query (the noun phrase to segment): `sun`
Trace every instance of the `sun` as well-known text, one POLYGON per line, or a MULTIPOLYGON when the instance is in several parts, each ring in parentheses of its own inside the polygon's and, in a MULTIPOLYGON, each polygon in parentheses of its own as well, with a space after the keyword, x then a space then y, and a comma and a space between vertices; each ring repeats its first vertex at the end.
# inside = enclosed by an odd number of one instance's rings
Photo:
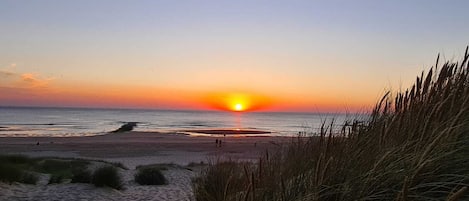
POLYGON ((243 105, 241 103, 237 103, 235 104, 233 109, 235 110, 233 111, 243 111, 244 109, 243 105))
POLYGON ((266 99, 262 96, 255 95, 246 93, 223 93, 215 93, 208 95, 206 100, 208 104, 209 104, 214 108, 225 111, 236 112, 249 112, 257 110, 262 107, 266 104, 266 99))

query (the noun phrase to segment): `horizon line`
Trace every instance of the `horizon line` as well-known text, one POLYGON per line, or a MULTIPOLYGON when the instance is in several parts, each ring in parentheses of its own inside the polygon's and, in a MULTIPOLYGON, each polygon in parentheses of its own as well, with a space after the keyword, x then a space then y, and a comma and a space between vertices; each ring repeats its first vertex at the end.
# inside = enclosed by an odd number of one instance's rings
POLYGON ((193 109, 161 108, 155 108, 133 107, 104 107, 82 106, 41 106, 35 105, 31 106, 17 105, 0 105, 0 108, 15 108, 24 109, 28 108, 33 109, 72 109, 95 110, 142 110, 157 111, 180 112, 208 112, 231 113, 236 113, 240 114, 245 113, 284 113, 289 114, 287 113, 294 114, 292 113, 301 114, 342 114, 340 115, 347 114, 366 114, 366 112, 345 112, 347 111, 339 112, 327 112, 295 111, 245 111, 241 112, 210 109, 193 109))

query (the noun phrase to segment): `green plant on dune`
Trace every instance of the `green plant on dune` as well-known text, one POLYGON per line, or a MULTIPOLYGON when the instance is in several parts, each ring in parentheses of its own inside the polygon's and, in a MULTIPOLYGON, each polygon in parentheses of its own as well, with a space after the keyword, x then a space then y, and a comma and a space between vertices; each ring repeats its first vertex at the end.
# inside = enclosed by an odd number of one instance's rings
POLYGON ((143 185, 162 185, 167 184, 167 180, 161 171, 165 169, 158 167, 143 167, 137 169, 137 173, 134 175, 134 179, 138 184, 143 185))
POLYGON ((35 160, 25 156, 21 155, 0 155, 0 181, 10 183, 17 182, 29 184, 35 184, 38 180, 38 176, 35 174, 29 171, 29 167, 34 164, 35 160))
POLYGON ((207 169, 196 182, 194 187, 196 199, 200 201, 233 200, 257 201, 262 200, 284 201, 289 200, 462 200, 468 200, 469 171, 469 54, 467 49, 461 62, 447 62, 440 66, 438 62, 428 73, 418 76, 414 85, 407 90, 398 92, 394 96, 389 92, 378 102, 366 121, 354 120, 346 122, 341 129, 335 130, 333 124, 323 124, 318 136, 299 137, 284 147, 261 156, 256 164, 232 164, 228 166, 220 162, 211 163, 207 169))
POLYGON ((37 173, 41 173, 50 174, 49 184, 60 183, 66 180, 75 178, 75 181, 86 181, 89 183, 91 179, 81 179, 86 177, 86 175, 79 175, 80 171, 85 171, 90 163, 91 162, 81 159, 46 158, 32 158, 22 155, 0 155, 0 181, 10 183, 17 182, 31 184, 35 184, 38 179, 37 173))
POLYGON ((23 171, 22 175, 21 176, 21 180, 20 178, 19 182, 27 184, 36 184, 39 179, 38 175, 37 174, 33 172, 23 171))
POLYGON ((52 174, 50 178, 49 179, 48 185, 49 184, 55 184, 62 183, 65 178, 65 176, 60 174, 52 174))
POLYGON ((83 169, 73 169, 72 171, 72 175, 73 175, 71 179, 71 183, 91 183, 92 178, 92 174, 91 171, 85 168, 83 169))
POLYGON ((98 187, 103 187, 105 186, 110 187, 116 189, 122 189, 123 186, 121 177, 119 173, 117 168, 113 166, 103 166, 97 169, 96 169, 92 175, 92 178, 91 183, 98 187))
POLYGON ((49 184, 57 183, 61 183, 65 180, 74 178, 77 171, 86 169, 90 163, 87 161, 81 160, 53 158, 44 158, 46 159, 39 160, 34 167, 34 170, 51 175, 49 180, 49 184))

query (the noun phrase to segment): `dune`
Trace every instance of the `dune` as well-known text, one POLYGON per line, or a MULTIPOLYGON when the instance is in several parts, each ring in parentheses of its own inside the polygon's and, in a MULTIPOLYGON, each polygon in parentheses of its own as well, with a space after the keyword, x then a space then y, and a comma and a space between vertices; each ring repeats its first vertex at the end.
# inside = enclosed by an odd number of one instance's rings
POLYGON ((124 190, 119 191, 107 188, 98 188, 90 184, 76 184, 68 183, 47 185, 47 182, 40 182, 36 185, 16 184, 11 185, 0 182, 0 200, 164 200, 193 200, 192 179, 198 175, 197 169, 185 167, 191 163, 207 163, 211 158, 224 157, 239 160, 257 160, 258 154, 270 149, 276 149, 281 143, 291 141, 291 137, 234 137, 218 138, 224 140, 220 148, 215 142, 217 137, 195 136, 175 133, 137 132, 132 132, 116 133, 97 136, 77 137, 6 137, 0 138, 0 152, 7 154, 22 154, 34 157, 69 157, 101 160, 122 163, 128 170, 120 169, 124 179, 124 190), (136 184, 133 180, 133 176, 136 172, 135 168, 140 165, 155 164, 175 164, 162 173, 168 178, 169 184, 161 186, 143 186, 136 184))

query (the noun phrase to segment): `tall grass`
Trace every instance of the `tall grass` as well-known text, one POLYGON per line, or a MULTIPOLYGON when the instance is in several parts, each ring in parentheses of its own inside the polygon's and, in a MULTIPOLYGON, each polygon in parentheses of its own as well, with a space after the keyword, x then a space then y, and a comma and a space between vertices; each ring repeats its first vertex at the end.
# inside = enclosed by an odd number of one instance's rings
POLYGON ((213 162, 195 183, 195 198, 200 201, 233 200, 257 201, 262 200, 395 200, 469 200, 467 189, 469 185, 469 56, 467 47, 462 62, 447 62, 440 66, 438 57, 436 64, 428 72, 417 77, 415 84, 407 90, 398 92, 394 95, 389 92, 377 103, 366 121, 353 120, 345 123, 340 131, 333 130, 333 125, 323 124, 319 136, 305 138, 300 136, 282 149, 261 156, 256 164, 248 164, 213 162))

